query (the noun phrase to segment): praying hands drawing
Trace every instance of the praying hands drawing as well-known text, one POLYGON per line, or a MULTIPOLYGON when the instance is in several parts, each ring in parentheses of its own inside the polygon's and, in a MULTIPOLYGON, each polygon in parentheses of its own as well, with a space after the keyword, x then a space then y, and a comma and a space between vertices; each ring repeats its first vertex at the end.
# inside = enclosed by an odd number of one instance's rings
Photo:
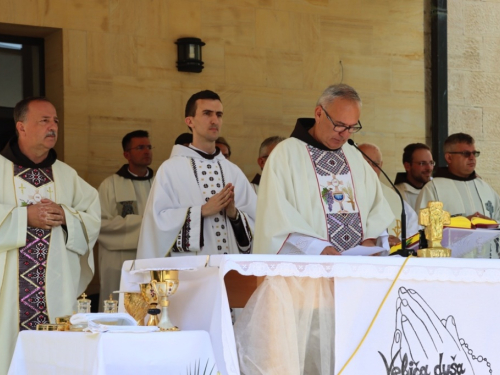
POLYGON ((481 375, 492 374, 490 362, 470 349, 464 339, 459 337, 458 331, 454 317, 450 315, 447 319, 440 319, 423 298, 415 290, 402 287, 399 290, 399 297, 396 304, 396 325, 391 352, 392 366, 416 370, 420 374, 435 374, 437 369, 439 374, 468 374, 481 375))

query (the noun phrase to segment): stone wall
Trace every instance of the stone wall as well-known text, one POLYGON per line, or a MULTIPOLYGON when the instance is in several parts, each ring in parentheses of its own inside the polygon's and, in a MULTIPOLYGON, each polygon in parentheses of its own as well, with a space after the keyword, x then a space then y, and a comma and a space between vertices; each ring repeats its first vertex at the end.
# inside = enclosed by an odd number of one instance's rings
POLYGON ((476 170, 482 177, 491 184, 496 191, 500 191, 500 177, 497 166, 500 155, 500 74, 499 70, 500 52, 500 1, 476 1, 454 0, 448 2, 448 62, 449 116, 449 133, 464 132, 473 136, 476 141, 476 148, 481 151, 476 170))
MULTIPOLYGON (((426 141, 424 83, 424 9, 422 1, 367 0, 57 0, 0 0, 0 33, 44 36, 47 44, 47 94, 55 101, 64 125, 58 153, 95 187, 124 162, 119 141, 126 132, 139 128, 150 130, 154 151, 154 169, 169 156, 175 137, 187 129, 183 121, 184 103, 193 92, 208 88, 221 94, 225 110, 222 134, 233 145, 233 161, 250 177, 259 170, 256 161, 260 141, 271 135, 289 135, 297 117, 311 116, 318 96, 327 85, 342 81, 357 88, 364 102, 361 120, 365 129, 354 137, 357 142, 374 142, 382 148, 388 174, 392 177, 401 169, 401 151, 407 143, 426 141), (175 39, 187 36, 199 37, 207 44, 202 51, 206 69, 200 74, 177 72, 175 39)), ((485 75, 471 72, 471 82, 485 80, 485 75)), ((477 109, 464 107, 468 117, 477 118, 477 109)), ((452 104, 458 107, 459 96, 455 92, 452 104)), ((494 117, 497 112, 490 110, 489 116, 494 117)), ((477 40, 472 37, 466 46, 477 40)))

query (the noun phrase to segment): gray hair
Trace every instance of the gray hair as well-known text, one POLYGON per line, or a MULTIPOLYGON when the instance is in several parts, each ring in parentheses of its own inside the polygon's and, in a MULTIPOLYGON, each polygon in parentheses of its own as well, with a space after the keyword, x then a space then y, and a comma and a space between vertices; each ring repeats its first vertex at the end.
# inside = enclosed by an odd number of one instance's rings
POLYGON ((363 143, 358 145, 357 144, 358 148, 364 149, 362 148, 370 148, 376 150, 376 151, 380 156, 380 161, 382 161, 382 153, 380 149, 377 145, 370 143, 363 143))
POLYGON ((286 138, 279 136, 271 136, 273 137, 266 138, 261 144, 259 150, 259 157, 261 157, 265 156, 265 152, 269 146, 275 145, 286 139, 286 138))
POLYGON ((332 103, 335 99, 340 98, 356 102, 361 108, 362 104, 361 99, 355 89, 350 86, 346 84, 336 84, 328 87, 324 91, 318 100, 316 105, 320 105, 325 107, 332 103))
POLYGON ((26 121, 26 117, 28 113, 29 109, 29 105, 31 102, 35 102, 37 101, 42 102, 46 102, 52 104, 47 98, 43 97, 28 97, 24 99, 23 99, 16 104, 13 114, 15 123, 19 122, 23 122, 26 121))
POLYGON ((445 153, 452 152, 453 146, 463 143, 470 145, 474 145, 475 142, 473 137, 465 133, 456 133, 451 135, 445 140, 443 149, 445 153))

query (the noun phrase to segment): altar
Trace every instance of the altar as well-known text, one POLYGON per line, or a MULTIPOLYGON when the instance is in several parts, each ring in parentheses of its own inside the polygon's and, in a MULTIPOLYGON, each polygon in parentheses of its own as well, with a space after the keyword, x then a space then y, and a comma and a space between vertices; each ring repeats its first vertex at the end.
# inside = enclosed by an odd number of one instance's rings
MULTIPOLYGON (((97 335, 87 333, 30 331, 20 333, 10 374, 30 374, 29 366, 38 363, 54 367, 44 373, 104 374, 125 373, 139 352, 145 367, 151 366, 160 372, 171 369, 173 363, 204 362, 205 355, 199 355, 198 344, 203 341, 207 353, 212 351, 216 369, 223 375, 237 375, 241 373, 230 309, 230 301, 245 302, 259 284, 264 285, 272 278, 330 280, 334 289, 334 369, 331 373, 348 375, 371 374, 460 374, 489 375, 500 368, 500 358, 496 354, 500 341, 500 325, 497 318, 500 305, 500 261, 476 259, 333 256, 254 255, 220 255, 139 260, 125 262, 122 269, 121 291, 135 292, 141 282, 150 282, 150 269, 179 269, 179 288, 170 298, 169 315, 172 322, 180 328, 182 332, 159 332, 143 334, 105 333, 97 335), (109 354, 113 347, 125 342, 134 343, 119 355, 109 354), (55 371, 68 362, 82 367, 81 371, 55 371), (232 294, 242 290, 245 295, 228 296, 227 289, 232 294), (192 334, 204 335, 205 339, 191 338, 192 334), (244 288, 226 283, 245 283, 244 288), (184 335, 185 341, 179 341, 179 335, 184 335), (36 353, 33 344, 42 349, 36 353), (226 277, 236 273, 242 277, 226 277), (37 360, 26 353, 35 353, 37 360)), ((270 346, 274 332, 263 332, 257 343, 268 353, 269 366, 288 362, 297 355, 292 348, 270 346)), ((120 298, 120 310, 124 311, 123 298, 120 298)), ((282 317, 269 314, 269 320, 282 317)), ((186 370, 169 374, 186 374, 186 370)), ((287 375, 301 374, 298 370, 287 375)))
POLYGON ((95 334, 83 332, 68 332, 22 331, 19 336, 9 371, 9 375, 35 374, 45 375, 132 375, 149 373, 154 374, 195 374, 197 369, 201 367, 203 374, 203 369, 207 368, 206 375, 217 375, 217 370, 209 335, 203 331, 169 332, 135 333, 105 333, 95 334))
MULTIPOLYGON (((240 371, 224 275, 233 270, 244 276, 251 276, 256 288, 255 277, 325 278, 334 280, 335 310, 335 374, 391 374, 418 368, 421 374, 434 374, 435 367, 453 368, 456 374, 466 368, 465 374, 490 374, 489 369, 500 369, 500 358, 496 357, 496 348, 500 343, 500 325, 496 322, 500 302, 500 261, 481 259, 430 259, 391 257, 260 255, 223 255, 219 256, 151 259, 125 263, 123 269, 122 290, 133 289, 136 283, 148 281, 150 269, 185 268, 179 274, 180 284, 176 294, 172 296, 169 314, 172 321, 183 330, 196 329, 209 332, 218 369, 222 374, 238 375, 240 371)), ((288 360, 296 354, 269 347, 269 356, 277 363, 288 360)), ((263 335, 261 344, 265 347, 267 340, 263 335)))

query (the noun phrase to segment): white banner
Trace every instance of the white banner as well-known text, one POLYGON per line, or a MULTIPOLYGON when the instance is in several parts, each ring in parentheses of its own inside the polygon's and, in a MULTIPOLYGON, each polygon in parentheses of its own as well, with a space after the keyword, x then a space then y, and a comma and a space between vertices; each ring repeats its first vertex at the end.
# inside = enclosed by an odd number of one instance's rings
MULTIPOLYGON (((488 375, 500 370, 500 357, 497 352, 500 345, 500 326, 498 316, 500 305, 500 282, 473 282, 403 280, 397 281, 360 349, 343 371, 343 375, 375 374, 400 375, 457 375, 461 374, 488 375)), ((355 277, 337 277, 335 281, 336 317, 336 375, 342 369, 361 341, 391 284, 390 280, 355 277)))

